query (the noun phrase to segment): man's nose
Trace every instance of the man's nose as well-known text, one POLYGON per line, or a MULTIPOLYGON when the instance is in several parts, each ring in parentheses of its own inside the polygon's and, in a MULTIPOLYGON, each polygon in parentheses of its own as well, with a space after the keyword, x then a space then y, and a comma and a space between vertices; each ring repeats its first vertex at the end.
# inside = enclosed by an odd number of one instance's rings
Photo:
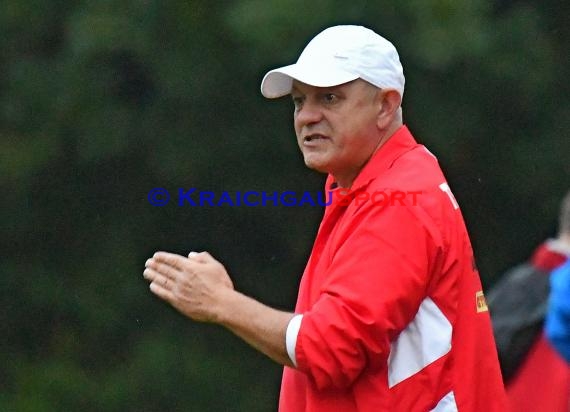
POLYGON ((296 111, 295 120, 298 126, 302 127, 320 122, 322 120, 323 114, 321 109, 318 104, 309 101, 305 101, 302 106, 296 111))

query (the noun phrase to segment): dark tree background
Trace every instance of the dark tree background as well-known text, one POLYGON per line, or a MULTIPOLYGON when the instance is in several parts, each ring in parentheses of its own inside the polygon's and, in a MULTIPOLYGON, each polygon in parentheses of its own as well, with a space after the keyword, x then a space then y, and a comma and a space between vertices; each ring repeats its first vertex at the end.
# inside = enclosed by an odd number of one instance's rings
POLYGON ((353 22, 371 27, 393 41, 399 49, 407 77, 404 105, 405 120, 419 140, 438 156, 467 220, 485 286, 489 287, 505 268, 527 257, 535 245, 556 232, 558 202, 570 185, 570 116, 568 48, 570 41, 567 0, 522 1, 446 0, 376 1, 305 0, 157 1, 3 0, 0 4, 0 187, 1 191, 0 328, 0 411, 275 411, 281 369, 221 328, 189 321, 152 296, 142 276, 144 262, 156 249, 173 251, 208 250, 226 265, 240 290, 274 306, 289 310, 323 210, 313 207, 179 207, 174 199, 179 188, 215 191, 320 191, 323 177, 305 169, 294 138, 290 100, 266 101, 259 93, 260 80, 267 69, 292 62, 309 39, 327 25, 353 22), (168 189, 173 197, 167 206, 153 208, 146 196, 155 186, 168 189))

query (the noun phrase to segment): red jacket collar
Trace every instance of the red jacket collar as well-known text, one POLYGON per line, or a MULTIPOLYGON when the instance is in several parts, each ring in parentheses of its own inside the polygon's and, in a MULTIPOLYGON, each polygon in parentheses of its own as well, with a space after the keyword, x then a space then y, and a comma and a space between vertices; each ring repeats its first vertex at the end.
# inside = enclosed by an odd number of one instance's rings
POLYGON ((540 245, 534 252, 530 260, 532 265, 538 269, 546 272, 550 272, 565 262, 570 256, 560 248, 555 240, 550 239, 540 245))

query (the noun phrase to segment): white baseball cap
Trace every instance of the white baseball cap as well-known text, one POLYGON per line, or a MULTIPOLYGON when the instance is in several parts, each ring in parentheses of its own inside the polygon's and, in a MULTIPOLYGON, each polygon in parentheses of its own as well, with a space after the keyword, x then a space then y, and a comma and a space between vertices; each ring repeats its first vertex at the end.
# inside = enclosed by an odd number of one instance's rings
POLYGON ((312 39, 304 49, 296 63, 269 71, 264 77, 261 84, 261 93, 268 98, 277 98, 291 93, 293 79, 317 87, 331 87, 346 83, 360 78, 380 88, 389 88, 396 89, 403 98, 405 79, 397 51, 393 44, 370 29, 361 26, 347 25, 341 25, 328 28, 321 32, 312 39))

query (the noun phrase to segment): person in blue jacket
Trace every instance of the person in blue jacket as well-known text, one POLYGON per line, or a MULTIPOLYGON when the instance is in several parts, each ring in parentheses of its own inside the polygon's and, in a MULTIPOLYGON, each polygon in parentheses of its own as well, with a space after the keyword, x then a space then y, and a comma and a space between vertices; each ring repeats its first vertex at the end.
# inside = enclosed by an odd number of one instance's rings
POLYGON ((551 273, 551 288, 548 312, 546 317, 545 330, 547 337, 556 349, 569 364, 570 362, 570 258, 566 263, 551 273))

